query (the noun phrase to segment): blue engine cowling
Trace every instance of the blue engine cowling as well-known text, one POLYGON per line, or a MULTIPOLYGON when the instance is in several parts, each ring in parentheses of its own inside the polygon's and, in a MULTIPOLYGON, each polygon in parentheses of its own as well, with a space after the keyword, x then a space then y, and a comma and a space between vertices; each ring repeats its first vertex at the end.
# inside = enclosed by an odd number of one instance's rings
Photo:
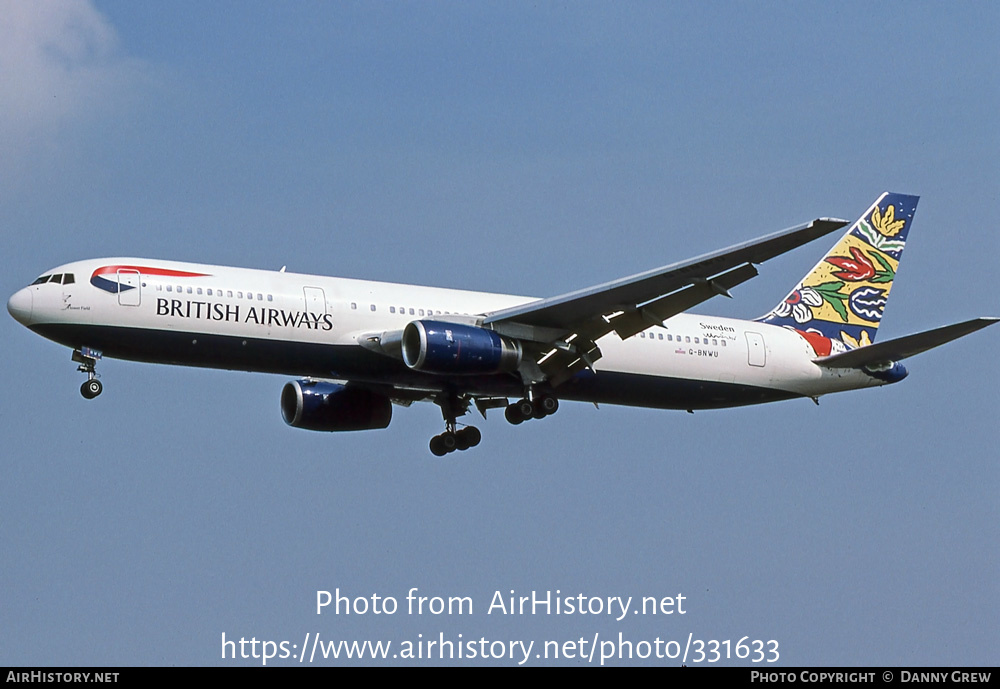
POLYGON ((282 390, 280 403, 282 415, 286 423, 294 427, 320 431, 350 431, 386 428, 390 424, 392 410, 390 400, 384 396, 366 389, 333 383, 304 380, 296 380, 286 384, 282 390))
POLYGON ((410 323, 403 329, 402 346, 402 357, 407 366, 416 370, 439 374, 472 375, 514 371, 521 362, 522 350, 519 342, 501 336, 493 331, 473 326, 443 322, 418 320, 410 323))

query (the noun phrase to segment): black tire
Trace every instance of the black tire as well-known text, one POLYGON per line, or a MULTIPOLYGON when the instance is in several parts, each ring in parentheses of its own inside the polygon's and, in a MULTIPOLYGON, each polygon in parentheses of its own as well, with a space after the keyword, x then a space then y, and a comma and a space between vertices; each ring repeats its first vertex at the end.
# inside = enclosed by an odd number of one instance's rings
POLYGON ((516 404, 510 404, 505 409, 505 417, 507 421, 513 425, 520 425, 525 419, 521 416, 516 404))
POLYGON ((444 446, 441 436, 434 436, 430 441, 429 447, 432 454, 439 457, 444 456, 449 451, 444 446))
POLYGON ((539 401, 539 405, 546 415, 550 415, 556 412, 559 407, 559 403, 556 398, 549 396, 545 396, 539 401))
POLYGON ((535 406, 529 399, 521 399, 516 404, 518 411, 524 420, 525 419, 532 418, 535 412, 535 406))
POLYGON ((482 435, 478 428, 469 426, 459 432, 459 435, 464 438, 465 447, 461 449, 466 449, 477 446, 481 441, 482 435))
POLYGON ((103 386, 99 380, 95 379, 91 379, 84 382, 80 388, 82 396, 87 399, 92 399, 100 395, 103 390, 103 386))
POLYGON ((451 452, 457 449, 458 442, 454 432, 447 431, 439 436, 438 436, 441 440, 441 445, 447 453, 451 452))

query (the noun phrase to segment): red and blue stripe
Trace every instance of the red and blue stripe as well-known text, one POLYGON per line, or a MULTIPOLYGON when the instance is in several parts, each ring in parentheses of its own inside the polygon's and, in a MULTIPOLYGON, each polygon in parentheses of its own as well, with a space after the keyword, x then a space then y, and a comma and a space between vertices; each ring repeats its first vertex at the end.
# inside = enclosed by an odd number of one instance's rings
POLYGON ((99 267, 93 272, 90 281, 93 286, 113 294, 126 291, 134 288, 133 286, 120 284, 118 277, 120 271, 136 272, 141 275, 167 277, 209 277, 209 274, 132 265, 112 265, 99 267))

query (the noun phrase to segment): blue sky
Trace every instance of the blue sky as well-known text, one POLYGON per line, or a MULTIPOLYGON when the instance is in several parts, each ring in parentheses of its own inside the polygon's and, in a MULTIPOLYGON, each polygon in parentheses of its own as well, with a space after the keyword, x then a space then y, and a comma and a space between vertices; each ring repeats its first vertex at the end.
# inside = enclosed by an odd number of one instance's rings
MULTIPOLYGON (((0 232, 4 238, 2 292, 8 296, 50 267, 85 257, 131 255, 549 296, 672 262, 821 216, 856 218, 883 189, 922 196, 880 338, 1000 312, 995 290, 1000 146, 999 10, 994 3, 683 4, 513 3, 0 2, 0 232)), ((222 665, 220 635, 299 642, 308 631, 329 639, 415 639, 418 634, 495 640, 646 639, 776 639, 785 665, 996 665, 999 605, 996 332, 988 330, 907 362, 911 376, 897 386, 761 407, 694 414, 568 404, 546 421, 513 427, 491 414, 478 449, 436 460, 425 447, 442 423, 432 404, 396 410, 389 430, 342 435, 312 433, 285 427, 277 408, 283 377, 104 361, 102 398, 85 402, 69 352, 3 317, 0 330, 9 368, 0 408, 6 450, 0 492, 0 665, 222 665), (495 590, 608 596, 687 596, 686 616, 629 618, 486 615, 495 590), (338 588, 355 596, 470 596, 477 607, 470 617, 315 615, 315 591, 338 588)), ((828 247, 821 241, 764 265, 760 276, 701 312, 751 318, 769 310, 828 247)))

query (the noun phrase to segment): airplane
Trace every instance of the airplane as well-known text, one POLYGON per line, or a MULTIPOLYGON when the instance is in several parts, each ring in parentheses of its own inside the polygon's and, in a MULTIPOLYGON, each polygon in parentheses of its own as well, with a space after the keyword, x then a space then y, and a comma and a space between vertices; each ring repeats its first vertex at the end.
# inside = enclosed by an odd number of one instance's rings
POLYGON ((72 359, 87 376, 80 393, 91 400, 103 392, 95 365, 104 357, 155 363, 275 373, 298 377, 282 387, 279 406, 286 424, 319 432, 386 429, 396 406, 431 400, 440 407, 446 430, 430 440, 430 450, 436 457, 478 445, 483 434, 474 426, 457 423, 474 405, 484 418, 488 410, 501 408, 512 425, 549 416, 566 400, 690 411, 740 406, 797 398, 817 399, 829 393, 896 383, 908 375, 900 361, 995 323, 997 318, 983 317, 875 344, 876 335, 915 212, 918 197, 885 192, 846 232, 827 254, 770 312, 752 321, 692 314, 688 310, 757 276, 756 265, 847 226, 847 221, 823 218, 710 253, 606 283, 544 299, 401 284, 137 258, 111 258, 77 261, 51 269, 9 298, 7 310, 18 321, 41 336, 73 349, 72 359))

